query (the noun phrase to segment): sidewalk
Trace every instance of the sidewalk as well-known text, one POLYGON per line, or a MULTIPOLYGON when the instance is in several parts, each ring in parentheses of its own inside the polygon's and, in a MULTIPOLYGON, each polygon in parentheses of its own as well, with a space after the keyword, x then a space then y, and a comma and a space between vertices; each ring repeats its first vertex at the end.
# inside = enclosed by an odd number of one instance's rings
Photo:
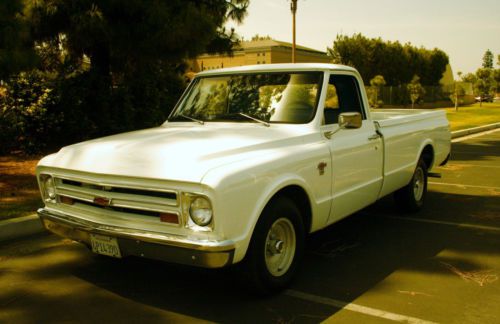
MULTIPOLYGON (((0 242, 10 240, 43 232, 44 230, 42 225, 36 213, 32 215, 0 221, 0 242)), ((452 139, 462 137, 495 129, 500 128, 500 122, 498 123, 462 130, 452 132, 452 139)))
POLYGON ((6 241, 18 238, 35 234, 43 232, 43 228, 40 220, 36 214, 28 216, 9 219, 0 221, 0 242, 6 241))
POLYGON ((492 124, 471 128, 462 130, 454 131, 452 133, 452 139, 463 137, 469 135, 478 133, 495 129, 500 128, 500 122, 492 124))

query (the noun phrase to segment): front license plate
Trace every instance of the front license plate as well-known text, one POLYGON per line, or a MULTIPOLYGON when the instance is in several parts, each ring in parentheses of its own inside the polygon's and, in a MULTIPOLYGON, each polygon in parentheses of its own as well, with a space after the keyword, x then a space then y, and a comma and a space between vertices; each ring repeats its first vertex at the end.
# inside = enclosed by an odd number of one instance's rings
POLYGON ((116 238, 105 236, 92 234, 90 235, 91 241, 92 251, 95 253, 109 256, 117 258, 121 258, 121 254, 119 246, 116 238))

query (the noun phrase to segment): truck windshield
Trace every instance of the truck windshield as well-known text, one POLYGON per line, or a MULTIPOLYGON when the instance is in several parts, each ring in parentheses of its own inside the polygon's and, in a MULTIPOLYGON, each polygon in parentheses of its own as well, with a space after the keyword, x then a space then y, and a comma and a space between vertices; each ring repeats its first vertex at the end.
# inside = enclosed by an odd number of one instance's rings
POLYGON ((309 123, 314 117, 319 96, 323 74, 319 72, 305 72, 303 73, 269 73, 211 76, 195 78, 188 92, 178 107, 170 117, 169 121, 223 122, 256 122, 261 121, 267 123, 309 123))

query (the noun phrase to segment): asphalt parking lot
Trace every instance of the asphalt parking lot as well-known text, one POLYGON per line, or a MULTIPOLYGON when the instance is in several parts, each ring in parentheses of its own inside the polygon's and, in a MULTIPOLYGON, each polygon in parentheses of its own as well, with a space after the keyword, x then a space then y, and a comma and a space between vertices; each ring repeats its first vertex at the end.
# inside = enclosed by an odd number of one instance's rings
POLYGON ((447 166, 438 169, 443 178, 430 178, 428 199, 424 210, 418 214, 406 215, 399 213, 389 197, 309 238, 307 252, 298 276, 290 289, 278 295, 263 299, 252 296, 242 289, 233 270, 229 269, 215 271, 189 268, 135 258, 116 260, 93 255, 81 245, 46 234, 3 244, 0 248, 0 323, 103 322, 153 322, 290 323, 315 323, 323 321, 335 323, 385 323, 394 321, 408 323, 500 323, 500 131, 492 131, 453 143, 453 158, 447 166))

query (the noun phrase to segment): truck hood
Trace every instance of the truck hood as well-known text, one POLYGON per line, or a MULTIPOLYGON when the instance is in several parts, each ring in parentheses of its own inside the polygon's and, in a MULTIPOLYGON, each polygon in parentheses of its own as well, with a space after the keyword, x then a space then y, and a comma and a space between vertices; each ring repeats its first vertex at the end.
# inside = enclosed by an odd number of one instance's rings
POLYGON ((80 143, 63 148, 57 153, 44 158, 40 161, 39 166, 53 167, 93 173, 192 182, 200 182, 202 178, 210 169, 263 154, 279 147, 283 148, 294 143, 302 142, 301 138, 311 131, 302 125, 273 125, 269 128, 259 124, 250 124, 236 123, 230 124, 210 123, 199 125, 176 123, 176 125, 168 124, 161 127, 111 136, 80 143))

